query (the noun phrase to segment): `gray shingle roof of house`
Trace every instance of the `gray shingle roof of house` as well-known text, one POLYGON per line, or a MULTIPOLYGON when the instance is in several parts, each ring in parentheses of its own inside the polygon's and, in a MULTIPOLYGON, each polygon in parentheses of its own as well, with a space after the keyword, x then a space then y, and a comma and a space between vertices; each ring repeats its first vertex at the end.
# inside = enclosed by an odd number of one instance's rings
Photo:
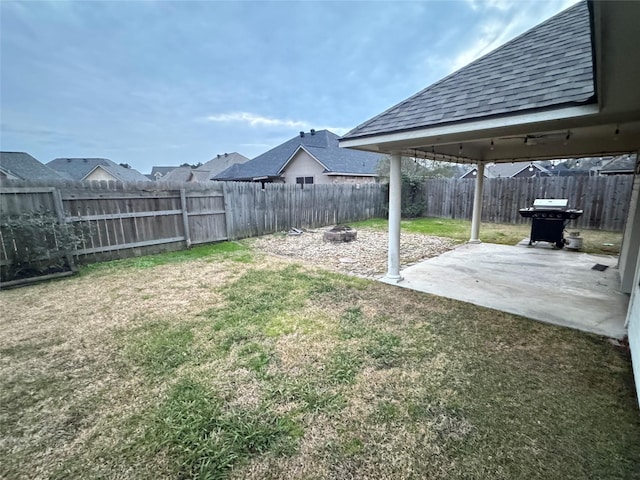
POLYGON ((190 180, 193 169, 188 166, 182 166, 174 169, 162 177, 157 180, 160 182, 186 182, 190 180))
POLYGON ((74 180, 82 180, 98 166, 104 169, 120 181, 127 182, 148 181, 148 178, 136 170, 131 168, 125 168, 108 159, 100 158, 58 158, 46 163, 49 167, 70 177, 74 180))
POLYGON ((209 172, 191 168, 188 165, 183 167, 179 167, 173 170, 163 177, 158 180, 160 182, 205 182, 210 181, 213 175, 209 172))
POLYGON ((343 173, 353 175, 369 175, 376 174, 376 167, 382 155, 350 149, 339 148, 337 135, 327 130, 320 130, 313 134, 306 132, 303 137, 299 135, 245 163, 233 165, 213 178, 217 180, 244 180, 263 177, 278 177, 287 161, 302 147, 322 164, 328 173, 343 173))
POLYGON ((342 138, 352 138, 427 127, 442 124, 566 105, 575 105, 595 102, 595 90, 593 69, 590 14, 587 2, 582 1, 542 23, 480 58, 350 131, 342 138))
POLYGON ((24 152, 0 152, 0 168, 11 175, 24 180, 65 180, 66 178, 59 173, 42 163, 30 155, 24 152))
MULTIPOLYGON (((488 165, 485 170, 485 178, 508 178, 512 177, 531 165, 539 172, 543 174, 549 174, 549 170, 535 162, 525 161, 527 162, 500 163, 498 164, 488 165)), ((474 167, 459 178, 466 178, 468 174, 474 171, 477 167, 474 167)))
POLYGON ((487 169, 494 178, 499 178, 512 177, 531 165, 537 170, 544 173, 548 173, 547 169, 536 162, 515 162, 511 163, 503 163, 495 164, 487 168, 487 169))
POLYGON ((176 166, 153 166, 150 175, 145 175, 155 180, 156 178, 156 174, 160 174, 162 177, 178 167, 176 166))
POLYGON ((235 164, 240 164, 248 162, 250 159, 236 152, 232 152, 218 155, 195 169, 200 172, 204 171, 209 172, 208 179, 212 179, 218 174, 235 164))
POLYGON ((626 172, 633 173, 635 168, 636 162, 636 154, 628 154, 626 155, 622 155, 615 158, 610 161, 602 167, 601 172, 608 173, 614 173, 612 172, 621 173, 626 172))

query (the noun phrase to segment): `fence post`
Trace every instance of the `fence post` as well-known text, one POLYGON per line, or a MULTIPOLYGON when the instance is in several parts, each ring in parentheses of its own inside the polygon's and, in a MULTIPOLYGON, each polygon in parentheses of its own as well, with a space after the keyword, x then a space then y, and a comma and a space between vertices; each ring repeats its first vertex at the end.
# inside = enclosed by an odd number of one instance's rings
POLYGON ((187 205, 186 196, 186 192, 184 188, 180 188, 180 194, 181 204, 183 224, 184 228, 184 235, 187 248, 191 248, 191 241, 189 227, 189 222, 187 205))
POLYGON ((222 182, 223 200, 223 206, 225 213, 225 220, 226 236, 229 241, 236 238, 232 235, 231 228, 232 222, 231 222, 229 205, 228 204, 228 186, 227 182, 222 182))

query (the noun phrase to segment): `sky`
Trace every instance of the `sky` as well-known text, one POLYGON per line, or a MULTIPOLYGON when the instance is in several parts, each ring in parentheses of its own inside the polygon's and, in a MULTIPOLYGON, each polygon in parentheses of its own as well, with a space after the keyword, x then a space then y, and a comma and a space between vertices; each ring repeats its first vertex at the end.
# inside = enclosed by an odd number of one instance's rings
POLYGON ((237 152, 252 158, 304 131, 327 129, 341 135, 573 4, 577 0, 320 1, 20 1, 0 0, 0 150, 25 151, 44 163, 59 157, 101 157, 130 165, 142 173, 150 173, 152 166, 205 162, 224 152, 237 152))

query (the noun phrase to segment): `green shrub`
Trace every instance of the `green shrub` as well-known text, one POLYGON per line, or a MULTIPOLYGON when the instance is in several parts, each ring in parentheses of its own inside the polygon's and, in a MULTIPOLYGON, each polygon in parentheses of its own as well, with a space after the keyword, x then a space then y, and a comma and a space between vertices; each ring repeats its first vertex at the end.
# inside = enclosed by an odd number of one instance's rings
POLYGON ((67 265, 66 256, 72 253, 80 244, 82 240, 82 228, 77 229, 71 224, 59 224, 57 217, 50 212, 29 212, 24 214, 4 217, 0 220, 0 231, 2 238, 3 248, 7 255, 7 265, 3 265, 1 273, 2 280, 6 281, 37 276, 66 270, 69 266, 67 265))
MULTIPOLYGON (((423 197, 422 193, 422 189, 424 178, 409 175, 402 172, 401 216, 404 218, 414 218, 422 216, 422 215, 426 208, 426 202, 423 197)), ((389 185, 385 184, 385 195, 388 200, 389 194, 389 185)), ((388 213, 387 201, 384 208, 387 213, 388 213)))

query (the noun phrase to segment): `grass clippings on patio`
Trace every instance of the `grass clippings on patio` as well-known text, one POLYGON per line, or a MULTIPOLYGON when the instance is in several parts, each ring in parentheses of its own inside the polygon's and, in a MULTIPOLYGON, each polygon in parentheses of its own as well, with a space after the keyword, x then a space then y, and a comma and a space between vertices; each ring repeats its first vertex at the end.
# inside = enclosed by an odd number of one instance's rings
MULTIPOLYGON (((460 243, 469 241, 472 222, 466 220, 423 217, 411 219, 403 219, 401 223, 402 232, 414 233, 449 238, 460 243)), ((622 237, 622 232, 614 232, 574 228, 570 225, 566 231, 579 231, 583 242, 582 252, 594 254, 619 255, 622 237)), ((483 222, 480 227, 480 240, 486 243, 490 243, 510 245, 515 245, 524 239, 529 238, 531 227, 529 223, 521 224, 507 224, 483 222)), ((373 219, 351 224, 357 227, 368 227, 386 231, 388 227, 387 219, 373 219)))
POLYGON ((154 256, 96 266, 71 279, 0 292, 2 343, 0 351, 0 478, 230 478, 237 479, 332 478, 633 478, 640 473, 640 422, 628 354, 599 337, 539 323, 484 308, 304 266, 252 252, 239 244, 195 248, 187 255, 154 256))

